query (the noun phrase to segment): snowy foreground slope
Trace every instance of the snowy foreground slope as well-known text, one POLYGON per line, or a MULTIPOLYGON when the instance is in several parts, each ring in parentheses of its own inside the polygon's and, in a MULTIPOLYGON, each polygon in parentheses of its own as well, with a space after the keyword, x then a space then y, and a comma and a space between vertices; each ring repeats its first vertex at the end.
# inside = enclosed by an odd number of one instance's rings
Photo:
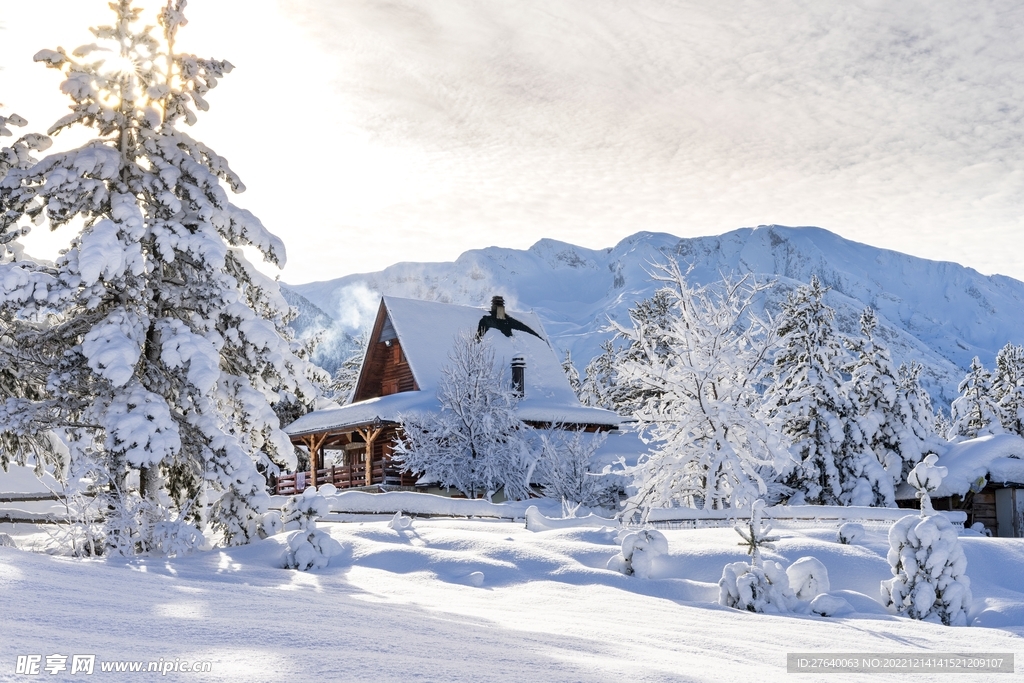
MULTIPOLYGON (((244 547, 211 551, 177 559, 74 560, 0 546, 0 680, 13 680, 16 654, 94 653, 98 661, 178 659, 212 661, 212 671, 200 680, 326 680, 763 681, 786 680, 786 652, 996 652, 1024 654, 1024 577, 1009 568, 1023 566, 1024 550, 1018 540, 963 537, 974 594, 973 628, 952 628, 889 616, 877 601, 879 582, 889 576, 884 532, 871 530, 859 545, 837 545, 834 530, 781 530, 777 550, 765 556, 787 565, 804 556, 816 556, 829 570, 832 593, 844 597, 855 611, 843 617, 753 614, 717 606, 718 582, 724 564, 745 558, 731 529, 665 531, 670 549, 654 567, 654 579, 628 577, 604 568, 618 548, 612 529, 578 528, 533 532, 518 523, 477 520, 415 519, 409 529, 393 530, 384 517, 364 517, 364 522, 320 523, 345 549, 326 569, 307 573, 278 569, 284 549, 282 534, 244 547)), ((41 539, 9 526, 1 526, 24 546, 41 539)), ((845 675, 843 681, 897 680, 881 674, 845 675)), ((991 676, 958 675, 957 680, 989 680, 991 676)), ((198 680, 172 672, 166 680, 198 680)))
MULTIPOLYGON (((300 304, 304 314, 300 326, 312 329, 324 327, 328 318, 336 321, 335 332, 355 333, 371 324, 381 294, 482 306, 495 294, 503 294, 511 308, 535 309, 559 351, 570 350, 580 371, 597 352, 609 319, 627 322, 627 309, 656 290, 646 271, 669 256, 695 266, 692 275, 700 284, 716 279, 720 273, 752 273, 780 281, 772 297, 776 302, 798 283, 806 283, 814 273, 831 289, 826 301, 836 309, 840 329, 851 333, 865 304, 878 310, 882 334, 897 362, 916 359, 926 366, 924 382, 936 399, 947 405, 956 394, 956 386, 975 354, 990 366, 997 350, 1008 342, 1024 343, 1024 283, 1004 276, 986 276, 955 263, 931 261, 846 240, 823 229, 765 226, 738 230, 720 236, 682 239, 663 233, 637 233, 609 249, 593 250, 545 239, 526 250, 491 248, 466 252, 453 263, 399 263, 377 273, 353 275, 330 281, 290 286, 291 290, 307 300, 300 304)), ((339 361, 329 339, 319 361, 331 370, 339 361)))

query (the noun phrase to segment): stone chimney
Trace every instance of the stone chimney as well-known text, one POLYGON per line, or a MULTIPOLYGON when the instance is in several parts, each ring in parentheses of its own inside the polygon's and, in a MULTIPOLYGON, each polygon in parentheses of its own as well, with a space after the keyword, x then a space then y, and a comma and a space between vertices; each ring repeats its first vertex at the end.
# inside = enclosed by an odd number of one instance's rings
POLYGON ((492 296, 491 315, 500 320, 506 319, 504 300, 502 296, 492 296))
POLYGON ((511 361, 512 385, 513 392, 520 398, 525 397, 525 376, 526 362, 524 356, 514 356, 511 361))

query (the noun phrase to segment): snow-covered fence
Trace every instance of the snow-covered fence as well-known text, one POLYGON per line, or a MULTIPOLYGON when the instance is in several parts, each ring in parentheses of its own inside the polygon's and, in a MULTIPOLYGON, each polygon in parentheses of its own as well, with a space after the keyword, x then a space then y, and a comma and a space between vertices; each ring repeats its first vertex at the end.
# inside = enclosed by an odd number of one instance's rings
MULTIPOLYGON (((525 521, 527 508, 544 499, 499 503, 492 503, 485 500, 462 499, 417 492, 396 491, 381 493, 370 493, 362 491, 347 491, 326 496, 332 512, 323 517, 321 521, 343 521, 343 515, 369 514, 380 515, 392 515, 398 512, 416 516, 461 517, 477 517, 521 521, 525 521)), ((552 500, 552 505, 558 504, 552 500)))
MULTIPOLYGON (((793 528, 814 527, 837 528, 846 523, 853 522, 867 526, 888 527, 907 515, 915 515, 917 511, 908 509, 853 506, 826 506, 805 505, 801 506, 777 506, 763 508, 762 518, 771 521, 774 528, 793 528)), ((657 508, 648 511, 646 521, 651 526, 664 529, 716 528, 733 526, 737 520, 749 519, 751 513, 748 507, 720 510, 707 510, 687 508, 657 508)), ((962 530, 968 515, 962 511, 942 511, 957 530, 962 530)), ((638 523, 629 526, 643 526, 638 523)))

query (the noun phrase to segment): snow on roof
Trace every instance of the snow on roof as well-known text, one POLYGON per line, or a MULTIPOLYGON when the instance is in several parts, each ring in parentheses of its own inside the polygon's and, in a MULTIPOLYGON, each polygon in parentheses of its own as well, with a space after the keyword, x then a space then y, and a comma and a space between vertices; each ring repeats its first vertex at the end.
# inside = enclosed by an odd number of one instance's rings
MULTIPOLYGON (((292 436, 368 423, 375 419, 397 421, 402 413, 440 410, 436 395, 443 367, 449 364, 449 354, 456 337, 462 333, 476 333, 481 318, 490 311, 480 308, 387 296, 382 301, 420 390, 400 393, 351 404, 338 409, 312 412, 289 425, 285 431, 292 436)), ((517 331, 509 338, 494 328, 486 331, 484 338, 494 350, 496 362, 508 372, 513 357, 520 356, 525 360, 525 395, 516 408, 520 418, 527 421, 617 426, 622 419, 612 411, 582 406, 574 393, 538 317, 532 312, 507 311, 508 315, 531 327, 539 336, 517 331)))
MULTIPOLYGON (((983 477, 994 484, 1024 485, 1024 439, 1011 433, 981 437, 950 445, 949 449, 938 458, 937 465, 948 468, 948 473, 938 488, 931 495, 934 499, 954 495, 964 495, 983 477)), ((916 494, 915 490, 904 482, 897 491, 897 499, 913 499, 916 494)))

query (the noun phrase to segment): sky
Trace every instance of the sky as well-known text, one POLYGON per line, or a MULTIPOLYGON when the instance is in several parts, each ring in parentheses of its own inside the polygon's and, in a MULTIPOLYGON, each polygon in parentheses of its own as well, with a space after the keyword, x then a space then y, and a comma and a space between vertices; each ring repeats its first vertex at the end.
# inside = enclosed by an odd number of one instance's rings
MULTIPOLYGON (((853 240, 1024 279, 1024 4, 1010 0, 803 1, 797 0, 518 0, 190 0, 178 47, 196 54, 228 59, 236 67, 209 96, 211 107, 191 132, 227 158, 249 189, 235 199, 286 241, 289 258, 281 278, 295 284, 380 269, 397 261, 448 261, 468 249, 490 246, 525 248, 544 237, 600 249, 642 229, 698 237, 761 224, 818 225, 853 240)), ((45 129, 66 111, 58 73, 31 62, 36 50, 91 42, 86 27, 108 21, 107 0, 0 0, 0 112, 24 115, 33 129, 45 129)), ((32 235, 30 250, 44 251, 71 239, 61 233, 32 235)), ((81 142, 66 134, 58 146, 81 142)))

